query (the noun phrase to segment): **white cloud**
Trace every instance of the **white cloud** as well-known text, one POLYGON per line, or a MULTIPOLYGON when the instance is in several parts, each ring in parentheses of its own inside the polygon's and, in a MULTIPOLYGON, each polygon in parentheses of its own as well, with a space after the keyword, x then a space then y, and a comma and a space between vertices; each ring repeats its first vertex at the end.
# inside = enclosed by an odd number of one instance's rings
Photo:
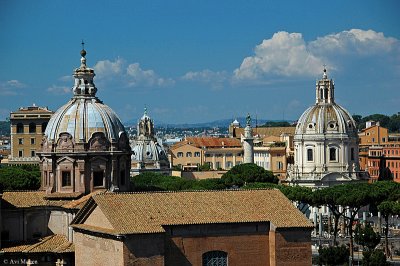
POLYGON ((133 63, 128 66, 126 70, 126 74, 128 75, 128 82, 129 87, 134 87, 139 85, 152 87, 153 86, 166 86, 174 84, 174 80, 167 78, 167 79, 159 77, 156 74, 153 70, 144 70, 141 68, 139 63, 133 63))
POLYGON ((330 34, 326 36, 317 38, 316 40, 309 43, 309 48, 315 53, 321 54, 329 52, 330 53, 355 53, 361 55, 366 55, 387 53, 393 50, 400 43, 397 39, 390 37, 385 37, 383 33, 370 30, 350 29, 352 30, 342 32, 335 34, 330 34))
POLYGON ((234 71, 234 79, 239 80, 247 79, 254 80, 260 79, 266 75, 289 76, 310 76, 315 75, 320 71, 324 61, 311 53, 307 48, 305 41, 300 33, 290 33, 282 31, 274 34, 271 39, 263 40, 263 42, 255 47, 255 56, 246 57, 239 68, 234 71))
POLYGON ((10 95, 8 96, 16 95, 20 94, 21 89, 26 87, 26 84, 23 83, 17 80, 7 80, 9 81, 1 82, 0 83, 0 95, 10 95))
POLYGON ((212 71, 208 69, 203 70, 195 72, 191 71, 182 76, 181 79, 187 81, 195 81, 210 84, 212 88, 221 88, 224 84, 229 78, 228 73, 225 71, 212 71))
POLYGON ((125 60, 121 58, 117 58, 115 61, 105 60, 99 61, 95 64, 94 68, 97 78, 98 82, 113 83, 127 87, 135 87, 139 86, 150 87, 161 87, 173 85, 175 83, 173 79, 160 77, 156 74, 154 70, 146 70, 142 69, 139 63, 135 62, 136 63, 127 64, 125 60))
POLYGON ((114 62, 107 60, 98 61, 93 68, 94 68, 96 75, 99 79, 110 78, 114 77, 114 76, 122 74, 122 70, 124 66, 125 63, 123 59, 119 58, 117 58, 114 62))
POLYGON ((72 94, 72 90, 71 88, 66 86, 61 86, 53 85, 46 90, 49 92, 58 95, 68 94, 72 94))
POLYGON ((400 48, 400 44, 399 40, 391 37, 385 37, 383 33, 377 32, 370 30, 351 29, 351 30, 328 35, 318 38, 307 43, 304 39, 301 33, 276 32, 270 39, 264 39, 261 44, 255 46, 254 55, 245 58, 239 68, 235 69, 233 73, 233 81, 252 82, 256 82, 265 81, 272 78, 282 77, 286 78, 295 77, 317 77, 321 71, 323 63, 327 65, 329 70, 345 70, 346 65, 359 58, 368 56, 382 61, 382 57, 387 56, 388 60, 385 61, 394 63, 394 68, 399 65, 400 58, 399 54, 400 48))

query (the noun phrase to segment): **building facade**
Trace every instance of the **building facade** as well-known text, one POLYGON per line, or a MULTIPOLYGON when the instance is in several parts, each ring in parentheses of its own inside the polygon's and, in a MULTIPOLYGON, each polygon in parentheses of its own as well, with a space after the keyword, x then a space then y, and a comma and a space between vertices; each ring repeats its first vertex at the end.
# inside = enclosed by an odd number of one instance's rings
POLYGON ((42 187, 48 193, 67 193, 88 194, 97 190, 125 191, 129 190, 129 175, 131 164, 131 151, 127 134, 124 127, 115 112, 96 97, 97 89, 93 80, 95 74, 93 69, 86 67, 86 50, 81 50, 81 65, 74 72, 75 83, 73 87, 73 96, 69 102, 56 111, 50 120, 45 131, 42 143, 43 150, 39 155, 41 161, 42 187))
POLYGON ((10 113, 11 139, 11 155, 9 161, 10 164, 39 164, 39 158, 37 154, 41 149, 41 143, 48 123, 53 113, 46 107, 40 107, 33 104, 32 106, 19 108, 19 110, 10 113))
POLYGON ((316 100, 315 104, 307 109, 301 116, 298 121, 294 137, 294 164, 289 167, 287 175, 287 181, 291 183, 310 187, 312 188, 325 187, 346 182, 357 181, 366 178, 367 174, 360 170, 358 157, 359 151, 357 129, 355 122, 349 112, 335 102, 334 92, 334 84, 333 80, 329 79, 324 68, 323 78, 316 83, 316 100))
POLYGON ((234 166, 243 163, 243 149, 239 139, 229 138, 197 137, 189 137, 184 140, 173 145, 170 149, 172 165, 180 167, 183 170, 197 170, 201 166, 205 164, 209 165, 210 169, 215 170, 229 170, 234 166))

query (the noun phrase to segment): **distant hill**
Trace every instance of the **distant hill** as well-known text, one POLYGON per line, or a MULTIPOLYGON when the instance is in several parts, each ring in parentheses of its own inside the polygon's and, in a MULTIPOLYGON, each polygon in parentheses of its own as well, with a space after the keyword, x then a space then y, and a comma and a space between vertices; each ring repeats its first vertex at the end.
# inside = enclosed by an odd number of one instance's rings
MULTIPOLYGON (((162 127, 175 128, 200 128, 211 127, 209 128, 216 127, 227 127, 234 121, 231 119, 219 119, 221 120, 210 121, 212 122, 195 123, 191 123, 175 124, 159 122, 155 125, 158 128, 162 127)), ((258 120, 252 119, 252 124, 254 128, 256 125, 260 126, 265 124, 268 122, 278 122, 282 120, 274 120, 260 119, 256 119, 258 120)), ((129 120, 124 123, 125 126, 128 127, 136 125, 137 121, 135 120, 129 120)), ((240 118, 236 118, 242 127, 246 124, 246 118, 244 117, 238 117, 240 118)), ((286 121, 290 123, 293 121, 286 121)))
POLYGON ((10 134, 10 122, 8 121, 0 121, 0 136, 4 135, 9 136, 10 134))

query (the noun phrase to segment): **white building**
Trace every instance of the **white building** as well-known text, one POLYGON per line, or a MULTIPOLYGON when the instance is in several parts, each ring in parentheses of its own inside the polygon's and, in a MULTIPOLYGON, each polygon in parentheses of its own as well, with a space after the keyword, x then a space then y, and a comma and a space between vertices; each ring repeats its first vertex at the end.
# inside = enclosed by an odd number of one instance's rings
POLYGON ((339 105, 334 102, 334 82, 327 77, 326 70, 324 68, 323 78, 316 83, 316 100, 315 104, 307 109, 301 116, 298 121, 294 137, 294 165, 290 165, 287 174, 287 181, 290 183, 314 188, 325 187, 346 182, 364 179, 368 175, 364 172, 360 172, 359 168, 358 147, 358 138, 356 124, 349 112, 339 105))

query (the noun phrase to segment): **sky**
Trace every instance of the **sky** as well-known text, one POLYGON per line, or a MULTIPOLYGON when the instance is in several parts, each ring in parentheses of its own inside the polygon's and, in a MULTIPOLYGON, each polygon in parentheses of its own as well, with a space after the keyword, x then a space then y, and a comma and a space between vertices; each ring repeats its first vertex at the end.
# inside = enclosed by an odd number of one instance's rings
POLYGON ((315 82, 322 77, 325 64, 329 78, 335 81, 335 100, 352 114, 367 115, 377 113, 392 115, 400 111, 400 1, 393 0, 331 1, 264 1, 169 0, 117 1, 95 0, 43 1, 0 0, 0 120, 5 120, 11 111, 34 104, 56 111, 72 97, 73 70, 80 65, 81 43, 84 39, 88 67, 94 68, 98 97, 115 111, 123 122, 140 118, 146 106, 155 123, 195 123, 243 117, 248 113, 259 118, 275 120, 297 120, 306 108, 315 103, 315 82))

